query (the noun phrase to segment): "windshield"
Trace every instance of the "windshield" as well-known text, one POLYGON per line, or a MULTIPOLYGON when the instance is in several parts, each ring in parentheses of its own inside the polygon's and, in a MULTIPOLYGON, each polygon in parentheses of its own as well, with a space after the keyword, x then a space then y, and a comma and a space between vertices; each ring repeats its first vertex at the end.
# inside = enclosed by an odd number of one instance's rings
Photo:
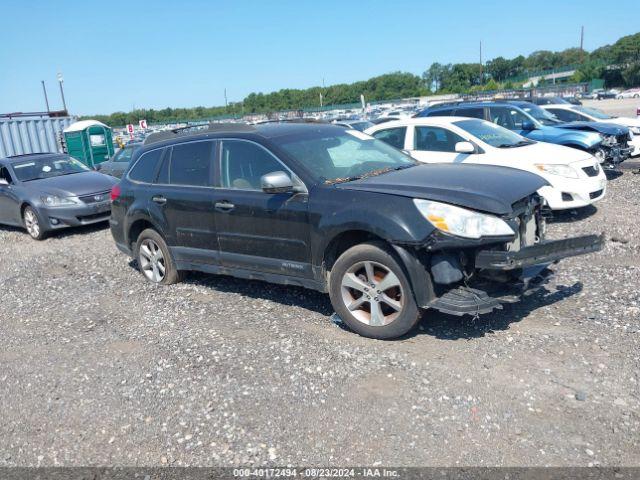
POLYGON ((316 180, 327 183, 334 183, 350 181, 367 176, 381 174, 388 171, 411 167, 418 163, 395 148, 356 130, 335 130, 319 129, 299 134, 276 138, 272 139, 307 170, 316 180))
POLYGON ((41 158, 32 158, 27 161, 13 163, 12 167, 16 176, 19 181, 24 182, 78 173, 89 171, 89 168, 74 158, 67 156, 44 156, 41 158))
POLYGON ((615 118, 599 110, 592 108, 580 106, 576 106, 575 109, 593 117, 604 120, 609 119, 615 118))
POLYGON ((483 142, 497 148, 508 148, 519 147, 531 144, 536 142, 528 140, 512 131, 490 122, 478 119, 469 119, 453 122, 453 124, 462 129, 483 142))
POLYGON ((540 107, 532 104, 533 105, 527 105, 521 108, 543 125, 551 126, 556 125, 562 122, 555 117, 554 115, 540 107))

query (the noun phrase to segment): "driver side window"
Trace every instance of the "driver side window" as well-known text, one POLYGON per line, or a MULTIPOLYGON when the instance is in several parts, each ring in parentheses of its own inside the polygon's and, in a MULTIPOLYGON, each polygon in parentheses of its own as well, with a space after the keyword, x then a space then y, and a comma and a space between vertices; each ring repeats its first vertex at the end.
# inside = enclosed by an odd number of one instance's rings
POLYGON ((271 154, 261 147, 251 142, 234 140, 226 140, 222 143, 220 167, 220 183, 222 188, 261 191, 261 176, 276 171, 286 171, 285 167, 271 154))
POLYGON ((415 131, 414 146, 415 150, 423 151, 446 152, 455 152, 455 147, 456 143, 466 141, 462 137, 444 128, 428 126, 416 126, 415 131))
POLYGON ((562 121, 567 122, 579 121, 584 119, 580 117, 577 113, 567 110, 561 109, 548 109, 550 112, 562 121))
POLYGON ((0 179, 2 179, 6 180, 8 184, 13 184, 13 179, 12 181, 11 175, 6 167, 1 167, 0 170, 0 179))
POLYGON ((522 128, 523 122, 528 120, 526 116, 516 109, 501 107, 491 107, 490 110, 492 122, 511 130, 521 130, 522 128))

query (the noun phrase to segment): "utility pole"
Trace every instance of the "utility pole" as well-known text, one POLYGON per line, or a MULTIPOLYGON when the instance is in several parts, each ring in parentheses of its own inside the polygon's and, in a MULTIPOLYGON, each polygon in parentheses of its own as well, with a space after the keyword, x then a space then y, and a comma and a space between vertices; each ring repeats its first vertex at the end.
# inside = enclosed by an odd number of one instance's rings
POLYGON ((483 71, 482 52, 482 41, 480 41, 479 55, 480 65, 480 85, 484 84, 483 83, 483 71))
POLYGON ((580 50, 583 51, 584 33, 584 26, 581 26, 580 46, 580 50))
POLYGON ((49 104, 48 100, 47 93, 44 80, 41 81, 44 95, 47 111, 49 114, 50 110, 49 104))
POLYGON ((67 109, 63 88, 63 76, 60 72, 57 74, 57 78, 59 82, 60 91, 62 99, 64 112, 68 110, 67 109))
POLYGON ((323 105, 323 96, 321 91, 319 95, 320 99, 320 106, 322 109, 323 105))
POLYGON ((225 106, 225 110, 228 110, 228 106, 227 95, 226 87, 224 90, 225 106))

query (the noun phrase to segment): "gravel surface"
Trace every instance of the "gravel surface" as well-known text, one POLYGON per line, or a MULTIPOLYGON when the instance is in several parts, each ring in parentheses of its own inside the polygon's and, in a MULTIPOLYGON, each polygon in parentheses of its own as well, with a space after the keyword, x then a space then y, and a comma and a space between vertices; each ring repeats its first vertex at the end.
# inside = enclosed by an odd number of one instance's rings
POLYGON ((332 323, 328 297, 311 291, 193 273, 183 284, 164 288, 147 284, 125 256, 117 251, 105 226, 70 231, 38 243, 19 230, 0 227, 0 284, 2 288, 0 338, 0 465, 288 465, 527 465, 640 465, 640 228, 640 176, 627 171, 610 182, 608 197, 593 208, 558 216, 549 227, 553 237, 605 231, 609 240, 604 252, 562 261, 546 291, 474 322, 435 313, 425 314, 418 332, 402 340, 384 342, 362 338, 332 323))

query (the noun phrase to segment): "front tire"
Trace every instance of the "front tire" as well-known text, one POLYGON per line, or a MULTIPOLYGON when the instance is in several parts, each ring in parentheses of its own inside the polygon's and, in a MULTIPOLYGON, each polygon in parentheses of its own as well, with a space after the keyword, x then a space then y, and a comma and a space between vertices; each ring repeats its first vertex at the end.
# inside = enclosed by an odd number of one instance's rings
POLYGON ((161 235, 152 229, 147 229, 142 231, 137 240, 135 247, 135 255, 138 265, 140 271, 149 282, 158 284, 167 285, 178 283, 182 280, 182 273, 177 269, 168 247, 161 235))
POLYGON ((37 212, 30 206, 24 207, 23 216, 23 222, 26 229, 30 236, 35 240, 42 240, 46 237, 46 233, 43 229, 39 218, 37 212))
POLYGON ((342 320, 355 332, 366 337, 378 339, 391 339, 399 337, 411 331, 421 318, 409 281, 400 264, 384 244, 375 242, 357 245, 344 252, 336 261, 330 273, 329 292, 333 307, 342 320))

